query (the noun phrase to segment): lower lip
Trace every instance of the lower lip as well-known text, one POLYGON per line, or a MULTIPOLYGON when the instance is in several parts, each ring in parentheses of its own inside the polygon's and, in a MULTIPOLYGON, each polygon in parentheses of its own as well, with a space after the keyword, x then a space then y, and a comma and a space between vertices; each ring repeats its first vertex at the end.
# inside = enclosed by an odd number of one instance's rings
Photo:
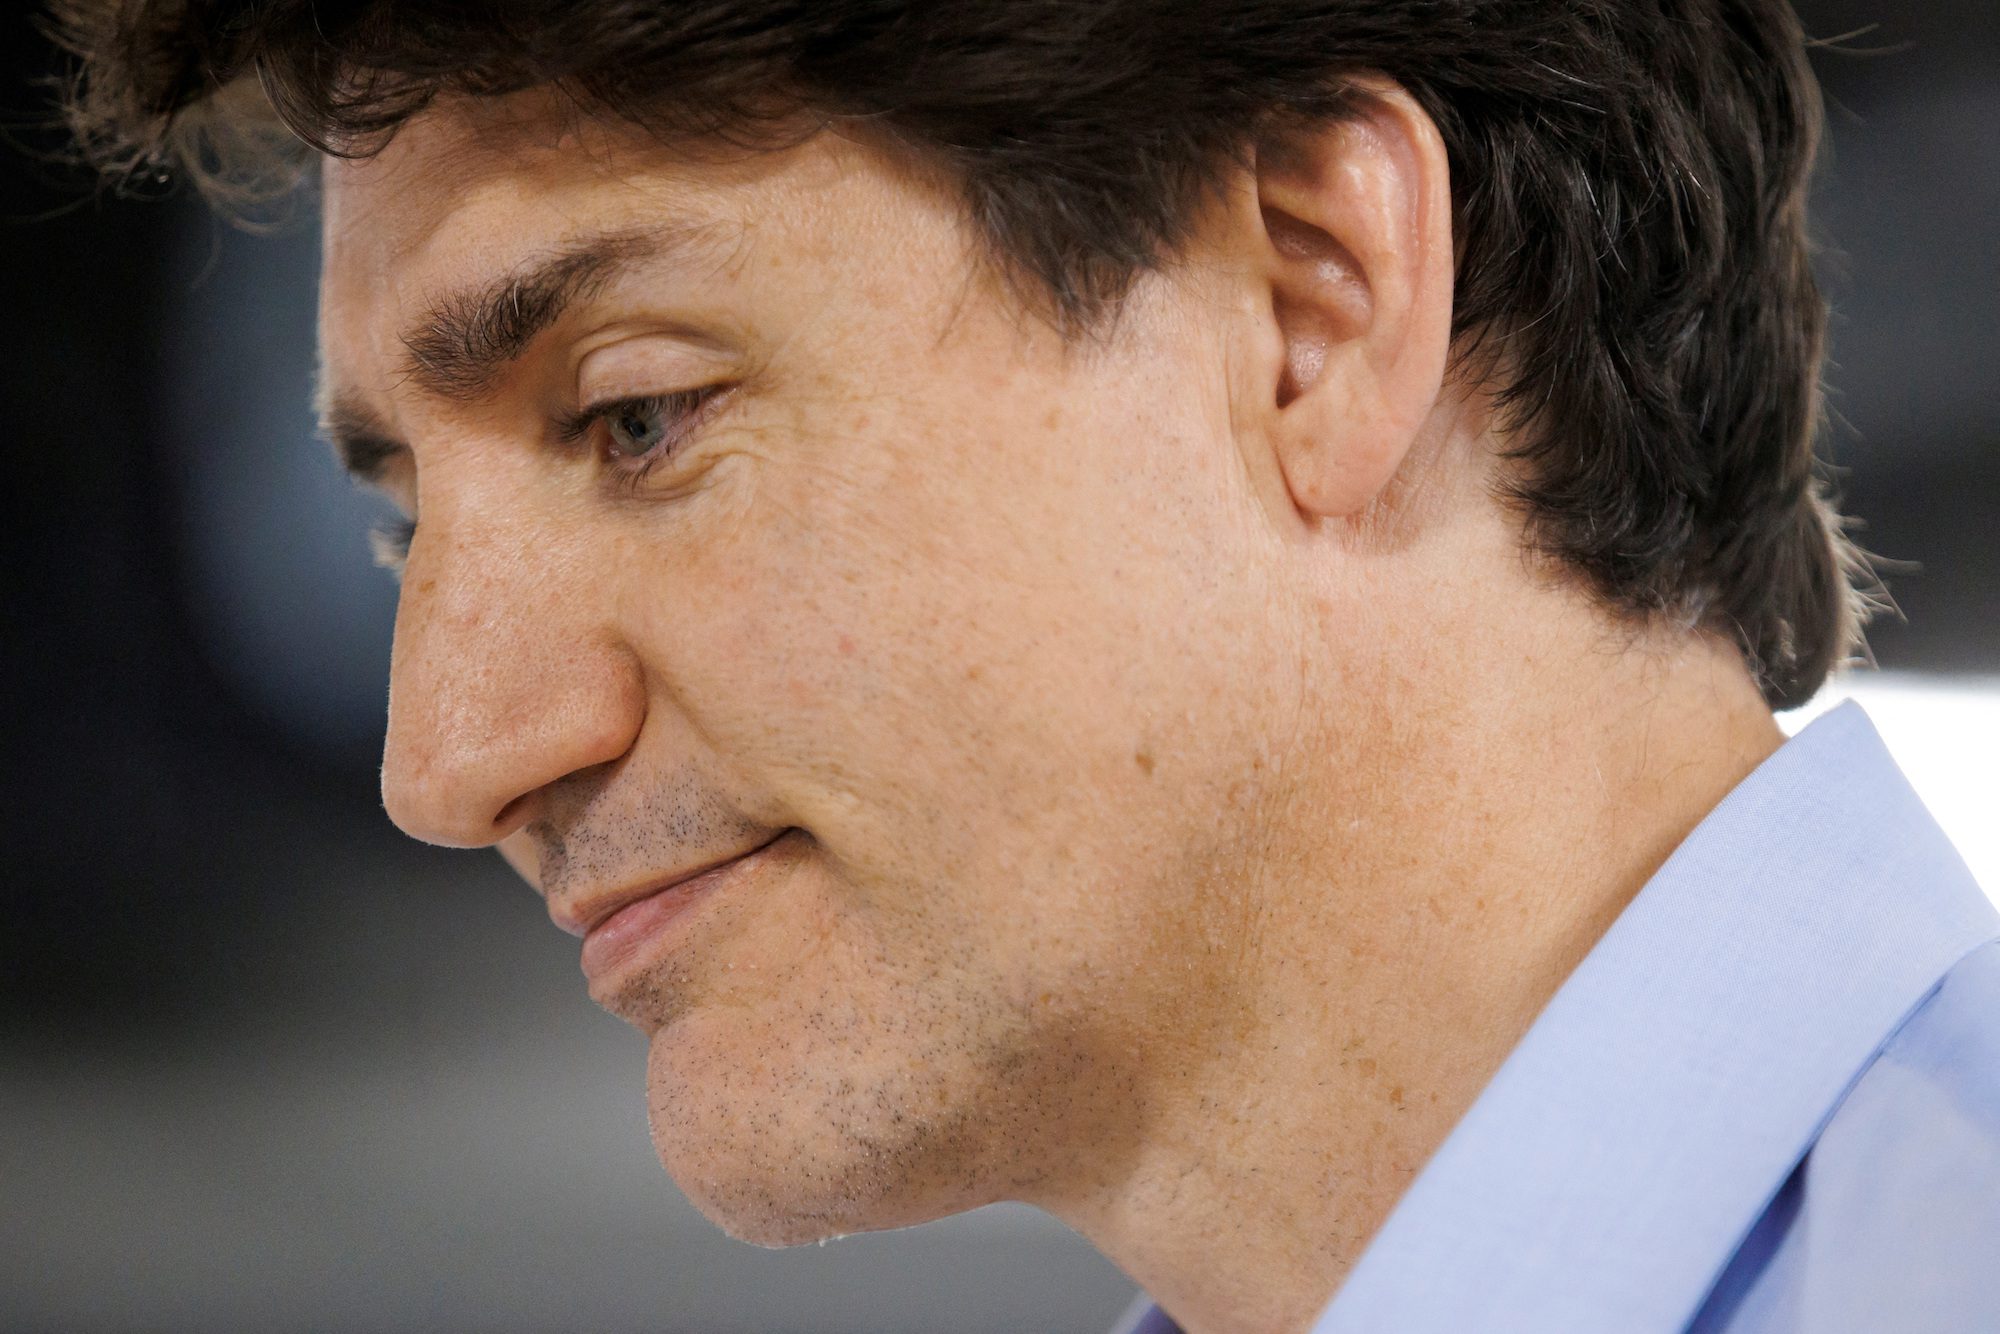
POLYGON ((581 951, 581 967, 586 977, 595 980, 612 971, 656 941, 697 902, 753 875, 770 860, 786 840, 785 834, 758 849, 620 908, 586 934, 581 951))

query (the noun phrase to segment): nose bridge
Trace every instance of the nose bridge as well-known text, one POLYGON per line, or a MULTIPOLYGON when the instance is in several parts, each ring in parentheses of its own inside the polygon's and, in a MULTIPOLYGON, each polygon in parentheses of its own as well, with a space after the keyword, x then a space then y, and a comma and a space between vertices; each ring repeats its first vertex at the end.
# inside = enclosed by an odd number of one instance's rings
POLYGON ((429 843, 467 847, 493 844, 533 817, 534 796, 546 785, 575 771, 623 756, 637 736, 645 711, 643 680, 612 619, 610 600, 564 576, 527 524, 459 505, 448 512, 426 503, 421 535, 413 548, 397 615, 382 782, 384 807, 402 830, 429 843))

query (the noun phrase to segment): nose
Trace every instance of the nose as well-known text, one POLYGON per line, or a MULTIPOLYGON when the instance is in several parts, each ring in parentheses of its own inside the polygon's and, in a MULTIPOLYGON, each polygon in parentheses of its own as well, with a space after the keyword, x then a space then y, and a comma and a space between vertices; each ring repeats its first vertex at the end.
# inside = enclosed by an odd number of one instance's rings
POLYGON ((393 823, 415 838, 444 846, 475 847, 494 844, 534 818, 538 795, 545 786, 574 772, 619 758, 632 747, 645 716, 643 672, 606 613, 611 601, 580 585, 590 567, 578 562, 570 579, 521 525, 474 528, 475 519, 461 515, 434 520, 428 512, 405 569, 392 654, 388 731, 382 773, 382 798, 393 823))

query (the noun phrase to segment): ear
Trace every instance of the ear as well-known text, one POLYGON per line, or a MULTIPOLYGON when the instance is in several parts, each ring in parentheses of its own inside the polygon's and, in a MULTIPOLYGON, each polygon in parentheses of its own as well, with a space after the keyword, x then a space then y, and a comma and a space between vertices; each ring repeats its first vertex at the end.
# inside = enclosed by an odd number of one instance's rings
POLYGON ((1295 506, 1306 516, 1347 517, 1364 512, 1392 480, 1440 396, 1449 353, 1454 271, 1448 156, 1434 123, 1402 88, 1386 80, 1362 79, 1352 108, 1342 119, 1260 139, 1254 157, 1256 217, 1239 216, 1248 243, 1259 328, 1249 366, 1249 421, 1259 424, 1295 506))

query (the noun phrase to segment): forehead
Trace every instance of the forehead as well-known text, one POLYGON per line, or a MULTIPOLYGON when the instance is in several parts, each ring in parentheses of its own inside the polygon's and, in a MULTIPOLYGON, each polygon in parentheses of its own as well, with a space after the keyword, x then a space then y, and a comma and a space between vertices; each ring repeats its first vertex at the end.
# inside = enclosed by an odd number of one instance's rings
POLYGON ((439 293, 491 279, 570 236, 625 225, 679 225, 718 232, 740 231, 761 217, 800 218, 839 169, 834 161, 856 146, 811 143, 788 149, 695 157, 669 148, 632 125, 582 114, 549 94, 536 91, 495 98, 443 100, 403 125, 380 153, 360 159, 327 158, 323 165, 323 258, 320 319, 322 358, 330 368, 388 353, 392 326, 439 293))
POLYGON ((533 90, 496 98, 443 98, 402 125, 380 152, 358 159, 327 158, 324 163, 324 223, 329 240, 348 252, 362 250, 378 263, 403 261, 433 245, 440 234, 463 229, 445 224, 579 209, 620 194, 697 195, 770 177, 783 154, 741 154, 709 163, 675 152, 637 127, 610 118, 587 115, 554 94, 533 90))

